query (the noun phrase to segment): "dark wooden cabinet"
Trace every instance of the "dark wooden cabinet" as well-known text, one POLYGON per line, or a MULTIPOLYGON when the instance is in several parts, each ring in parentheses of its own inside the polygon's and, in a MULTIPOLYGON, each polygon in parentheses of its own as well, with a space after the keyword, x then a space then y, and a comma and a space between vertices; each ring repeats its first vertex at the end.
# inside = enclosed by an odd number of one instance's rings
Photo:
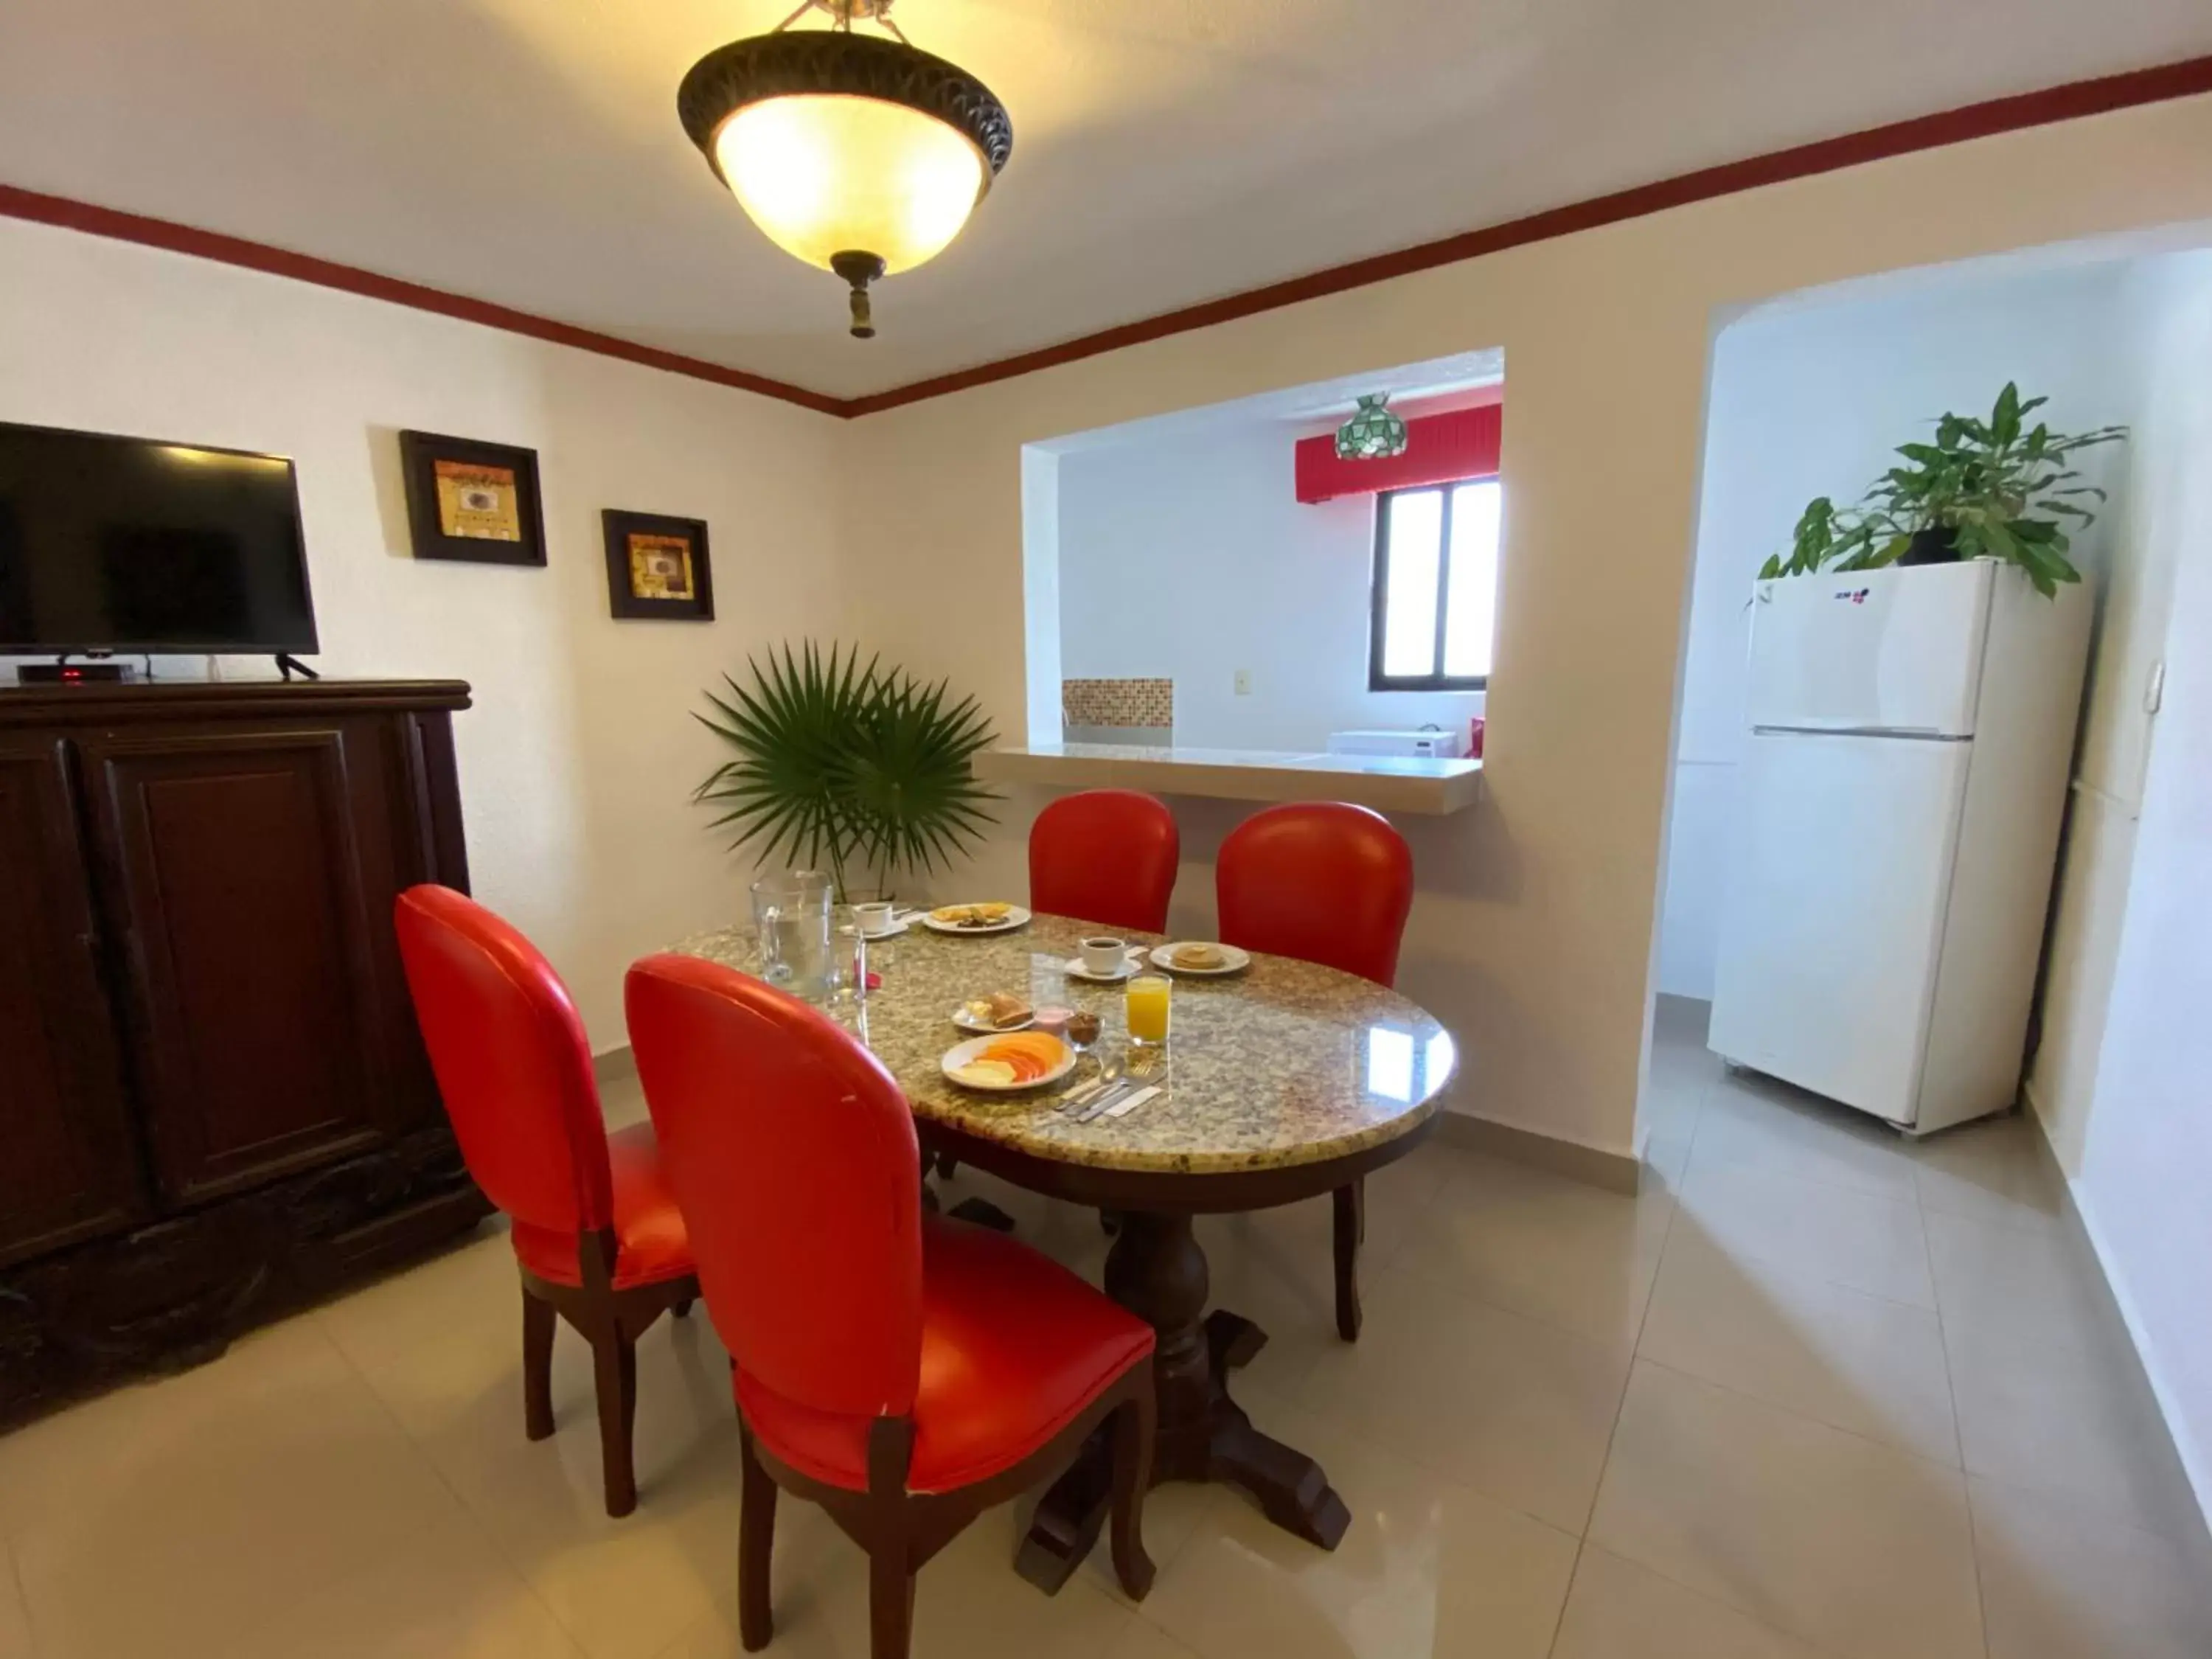
POLYGON ((0 693, 0 1419, 136 1366, 218 1350, 235 1329, 475 1222, 485 1209, 461 1169, 410 1012, 389 918, 393 895, 419 880, 467 887, 450 726, 468 690, 455 682, 27 687, 0 693))
POLYGON ((147 1213, 142 1175, 128 1122, 111 1012, 99 968, 99 942, 71 790, 71 751, 61 739, 0 733, 0 1265, 125 1226, 147 1213))

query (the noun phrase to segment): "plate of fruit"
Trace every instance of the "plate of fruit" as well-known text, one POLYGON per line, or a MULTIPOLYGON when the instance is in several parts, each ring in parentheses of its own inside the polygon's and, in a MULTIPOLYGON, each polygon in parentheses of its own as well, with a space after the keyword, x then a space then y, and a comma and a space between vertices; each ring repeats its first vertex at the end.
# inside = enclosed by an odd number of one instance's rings
POLYGON ((951 1048, 941 1058, 941 1068, 945 1078, 963 1088, 987 1093, 1011 1093, 1044 1086, 1063 1079, 1076 1064, 1077 1052, 1058 1036, 1031 1030, 971 1039, 951 1048))

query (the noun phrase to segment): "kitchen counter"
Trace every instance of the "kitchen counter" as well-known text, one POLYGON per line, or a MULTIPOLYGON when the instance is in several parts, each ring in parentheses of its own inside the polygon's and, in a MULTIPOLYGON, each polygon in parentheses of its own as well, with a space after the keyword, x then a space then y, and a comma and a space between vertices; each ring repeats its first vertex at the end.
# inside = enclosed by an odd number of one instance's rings
POLYGON ((1442 816, 1473 806, 1479 795, 1482 761, 1268 750, 1065 743, 999 747, 975 756, 975 771, 984 779, 1078 788, 1121 787, 1195 796, 1257 801, 1343 800, 1386 811, 1442 816))

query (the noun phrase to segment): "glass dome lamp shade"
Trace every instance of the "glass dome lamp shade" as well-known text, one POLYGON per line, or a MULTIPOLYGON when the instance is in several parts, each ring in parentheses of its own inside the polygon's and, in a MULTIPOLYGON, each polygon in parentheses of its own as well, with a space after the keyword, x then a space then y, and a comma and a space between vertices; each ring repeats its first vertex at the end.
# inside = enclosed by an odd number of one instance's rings
POLYGON ((1343 459, 1388 459, 1404 453, 1409 443, 1405 421, 1385 408, 1388 394, 1365 394, 1358 397, 1357 411, 1338 428, 1334 439, 1335 455, 1343 459))
POLYGON ((715 172, 768 238, 798 258, 843 276, 852 286, 854 335, 872 336, 866 285, 876 277, 914 268, 938 254, 956 237, 1012 150, 1011 125, 1003 106, 987 88, 956 66, 897 40, 837 30, 781 32, 733 42, 702 59, 685 77, 678 91, 678 117, 715 172))

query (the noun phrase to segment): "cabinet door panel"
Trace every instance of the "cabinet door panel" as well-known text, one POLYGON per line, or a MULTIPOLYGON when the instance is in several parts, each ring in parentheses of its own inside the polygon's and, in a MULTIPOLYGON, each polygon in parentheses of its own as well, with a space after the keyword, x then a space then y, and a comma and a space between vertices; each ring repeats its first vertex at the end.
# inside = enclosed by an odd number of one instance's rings
POLYGON ((100 784, 99 830, 114 889, 111 907, 127 921, 137 1057, 162 1191, 176 1200, 207 1197, 373 1141, 385 1079, 368 920, 344 739, 336 729, 172 732, 143 738, 99 738, 85 745, 100 784))
POLYGON ((57 739, 0 738, 0 1263, 126 1226, 146 1212, 138 1156, 127 1125, 118 1067, 118 1036, 100 976, 98 942, 84 874, 66 751, 57 739))

